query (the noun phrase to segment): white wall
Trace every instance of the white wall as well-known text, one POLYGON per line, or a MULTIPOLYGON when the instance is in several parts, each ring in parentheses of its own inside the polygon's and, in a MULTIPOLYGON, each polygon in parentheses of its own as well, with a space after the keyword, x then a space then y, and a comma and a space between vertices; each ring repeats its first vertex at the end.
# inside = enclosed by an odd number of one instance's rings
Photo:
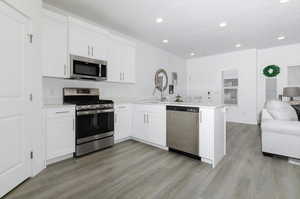
POLYGON ((187 62, 187 67, 188 81, 187 85, 188 91, 188 95, 193 96, 203 96, 204 102, 208 91, 214 92, 212 101, 217 103, 221 103, 222 85, 222 71, 229 69, 237 69, 239 74, 239 90, 238 97, 239 99, 238 106, 233 106, 229 108, 227 116, 228 121, 256 124, 257 123, 256 110, 256 73, 256 55, 257 51, 254 49, 212 56, 190 59, 187 62))
POLYGON ((281 72, 277 77, 277 95, 282 94, 283 88, 283 87, 287 86, 287 70, 289 66, 299 66, 300 64, 300 44, 296 44, 292 45, 282 46, 278 47, 258 50, 258 62, 257 66, 258 68, 257 72, 258 82, 258 91, 257 89, 258 97, 258 112, 262 109, 265 102, 265 78, 262 73, 263 68, 266 66, 274 64, 280 66, 281 70, 281 72))
POLYGON ((42 88, 41 63, 41 56, 40 52, 41 46, 41 23, 40 19, 41 9, 42 4, 41 0, 19 1, 21 0, 6 0, 6 2, 19 10, 30 18, 32 22, 32 32, 34 36, 33 38, 32 51, 31 53, 33 54, 32 67, 34 67, 32 77, 32 86, 31 90, 33 95, 33 101, 31 109, 32 116, 34 123, 31 130, 27 135, 31 137, 32 142, 31 145, 34 152, 34 158, 32 164, 32 174, 35 175, 44 168, 44 141, 42 133, 42 88))
MULTIPOLYGON (((49 78, 44 78, 43 82, 44 98, 45 104, 62 103, 62 89, 65 87, 83 87, 100 88, 101 98, 121 100, 142 99, 153 98, 152 93, 154 89, 154 76, 156 71, 160 68, 164 68, 168 73, 169 81, 171 81, 171 72, 178 72, 178 85, 177 92, 173 96, 180 92, 181 96, 186 94, 186 64, 185 60, 174 55, 168 52, 141 41, 135 39, 114 31, 111 31, 133 41, 136 43, 136 84, 126 84, 103 82, 94 82, 82 81, 68 80, 49 78)), ((66 15, 71 14, 46 5, 45 7, 66 15)), ((155 97, 159 98, 159 93, 157 92, 155 97)), ((164 94, 168 94, 167 90, 164 94)))

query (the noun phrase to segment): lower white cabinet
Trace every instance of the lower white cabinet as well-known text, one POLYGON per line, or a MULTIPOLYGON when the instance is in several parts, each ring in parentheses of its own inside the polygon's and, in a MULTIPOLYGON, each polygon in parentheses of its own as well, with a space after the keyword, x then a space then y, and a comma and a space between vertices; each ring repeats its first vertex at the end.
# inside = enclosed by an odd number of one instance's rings
POLYGON ((132 118, 131 105, 127 104, 120 104, 115 106, 115 121, 114 132, 115 142, 117 142, 125 140, 131 136, 132 124, 132 118))
POLYGON ((45 113, 45 121, 46 143, 46 157, 47 163, 51 162, 55 159, 71 154, 75 152, 75 107, 73 106, 68 107, 56 108, 46 108, 45 113))
POLYGON ((134 108, 133 117, 133 137, 137 138, 144 141, 157 145, 165 147, 166 145, 166 110, 165 106, 155 105, 142 105, 136 104, 134 108))

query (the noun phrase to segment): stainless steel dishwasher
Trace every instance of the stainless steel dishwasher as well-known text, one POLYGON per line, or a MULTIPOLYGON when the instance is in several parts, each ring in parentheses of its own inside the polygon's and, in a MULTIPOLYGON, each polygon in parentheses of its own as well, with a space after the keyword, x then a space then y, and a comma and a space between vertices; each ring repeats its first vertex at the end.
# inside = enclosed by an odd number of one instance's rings
POLYGON ((194 107, 174 106, 167 106, 167 146, 170 148, 168 149, 182 152, 196 156, 199 156, 199 108, 194 107))

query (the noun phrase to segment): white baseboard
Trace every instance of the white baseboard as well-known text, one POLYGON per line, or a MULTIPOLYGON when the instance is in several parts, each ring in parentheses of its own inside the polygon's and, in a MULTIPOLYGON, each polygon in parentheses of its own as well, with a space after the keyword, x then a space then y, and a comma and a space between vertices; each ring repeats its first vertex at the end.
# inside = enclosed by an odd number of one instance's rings
POLYGON ((69 154, 55 158, 51 159, 46 161, 46 165, 48 166, 55 163, 68 159, 73 158, 73 153, 72 153, 70 154, 69 154))
POLYGON ((233 121, 225 121, 229 123, 243 124, 256 125, 258 125, 258 122, 247 122, 233 121))
POLYGON ((128 138, 125 138, 117 140, 114 141, 114 144, 116 144, 129 140, 131 140, 131 137, 126 137, 128 138))
POLYGON ((201 158, 201 161, 209 164, 212 164, 212 161, 209 159, 205 158, 201 158))
POLYGON ((142 143, 156 147, 164 150, 168 150, 168 147, 163 146, 159 145, 149 142, 143 140, 135 137, 131 137, 131 139, 142 143))

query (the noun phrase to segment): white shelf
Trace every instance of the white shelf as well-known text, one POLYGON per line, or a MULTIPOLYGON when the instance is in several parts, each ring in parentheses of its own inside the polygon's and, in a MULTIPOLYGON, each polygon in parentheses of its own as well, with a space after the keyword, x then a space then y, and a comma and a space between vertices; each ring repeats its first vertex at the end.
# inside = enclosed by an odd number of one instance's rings
POLYGON ((239 84, 238 71, 236 70, 228 70, 226 71, 222 71, 222 86, 223 94, 222 92, 223 103, 229 106, 237 106, 238 104, 238 88, 239 84))

